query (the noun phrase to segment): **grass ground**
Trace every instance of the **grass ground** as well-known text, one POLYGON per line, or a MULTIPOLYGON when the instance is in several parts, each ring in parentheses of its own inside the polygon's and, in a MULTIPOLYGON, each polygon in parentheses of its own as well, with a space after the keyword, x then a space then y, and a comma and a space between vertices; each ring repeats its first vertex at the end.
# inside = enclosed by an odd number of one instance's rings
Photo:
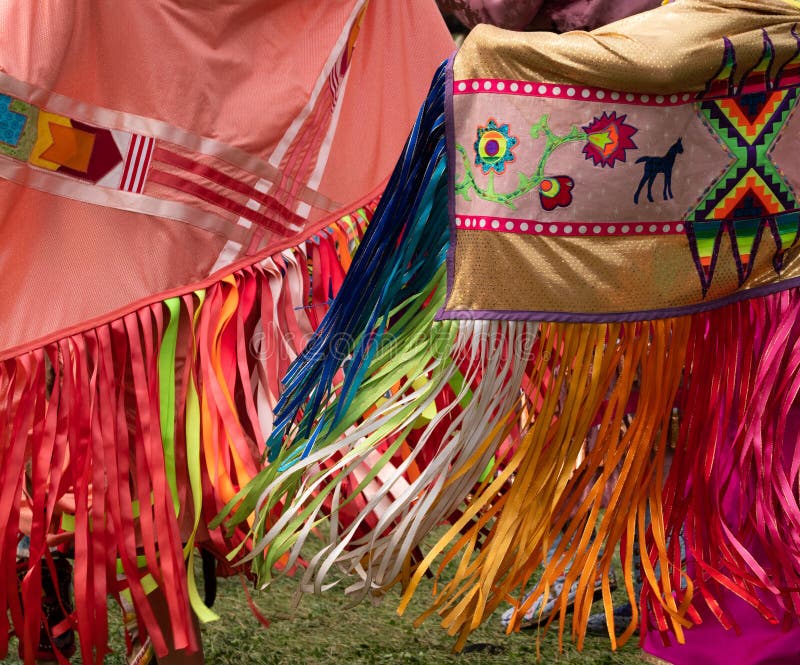
MULTIPOLYGON (((536 642, 537 632, 531 629, 507 637, 499 624, 499 612, 473 633, 463 654, 452 654, 454 639, 448 636, 435 619, 431 619, 416 630, 412 625, 413 620, 424 608, 431 584, 425 581, 405 616, 396 615, 397 593, 390 593, 380 606, 364 604, 349 608, 342 596, 330 592, 320 597, 305 596, 295 608, 293 582, 287 579, 279 580, 267 591, 255 595, 255 600, 264 615, 270 619, 272 625, 265 629, 255 618, 248 607, 240 582, 235 578, 219 580, 218 598, 214 608, 221 620, 201 627, 207 664, 212 665, 377 665, 508 665, 533 664, 537 662, 536 642)), ((570 644, 565 644, 563 652, 559 653, 556 624, 542 638, 540 663, 566 665, 632 665, 641 663, 635 641, 617 652, 611 652, 608 639, 588 637, 583 651, 579 652, 570 644)), ((115 653, 106 658, 106 665, 125 665, 124 642, 117 612, 112 611, 111 646, 115 653)), ((77 656, 72 662, 81 663, 77 656)))
MULTIPOLYGON (((341 596, 305 597, 297 608, 292 607, 293 589, 290 581, 284 580, 257 601, 272 622, 271 628, 263 629, 251 615, 242 600, 242 589, 235 581, 226 581, 220 588, 218 610, 222 615, 222 621, 204 628, 203 636, 208 664, 239 665, 245 662, 261 665, 285 665, 291 663, 314 665, 349 663, 360 665, 400 664, 407 665, 474 665, 487 663, 492 665, 531 664, 536 663, 536 630, 506 636, 499 622, 499 614, 479 628, 471 637, 463 654, 452 654, 453 641, 433 618, 416 630, 412 625, 413 619, 425 607, 425 593, 420 593, 405 616, 400 617, 395 613, 397 594, 390 594, 380 606, 361 605, 347 609, 341 596)), ((543 636, 540 662, 544 664, 584 665, 641 664, 636 645, 630 645, 615 653, 610 652, 608 638, 588 638, 583 652, 578 652, 569 644, 559 653, 556 630, 543 636)))

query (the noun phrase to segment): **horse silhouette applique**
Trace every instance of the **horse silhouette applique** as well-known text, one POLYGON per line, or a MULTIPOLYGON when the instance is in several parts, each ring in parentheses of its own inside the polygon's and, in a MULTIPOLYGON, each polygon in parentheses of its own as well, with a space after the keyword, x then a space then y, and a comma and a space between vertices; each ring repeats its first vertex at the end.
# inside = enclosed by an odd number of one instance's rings
POLYGON ((647 156, 637 159, 636 163, 644 163, 644 173, 634 196, 634 203, 638 204, 639 195, 646 182, 647 184, 647 198, 649 202, 653 202, 652 187, 656 177, 660 173, 664 174, 663 200, 673 199, 673 195, 671 186, 672 172, 675 160, 677 154, 683 153, 682 138, 678 138, 678 140, 672 145, 664 156, 647 156))

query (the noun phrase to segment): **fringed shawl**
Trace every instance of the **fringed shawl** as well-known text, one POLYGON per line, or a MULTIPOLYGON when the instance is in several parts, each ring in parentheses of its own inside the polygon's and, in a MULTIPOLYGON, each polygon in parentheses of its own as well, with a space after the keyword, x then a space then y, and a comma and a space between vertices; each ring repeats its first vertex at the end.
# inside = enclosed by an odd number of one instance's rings
POLYGON ((329 539, 302 576, 301 589, 320 592, 336 569, 352 578, 346 592, 362 597, 401 582, 404 607, 424 573, 454 564, 455 573, 439 581, 432 607, 461 649, 471 630, 504 603, 518 597, 513 630, 534 600, 565 574, 559 615, 566 615, 566 591, 577 581, 572 633, 580 646, 599 579, 613 646, 630 638, 645 606, 653 628, 681 640, 704 603, 726 628, 732 623, 719 597, 731 590, 774 622, 793 621, 800 609, 800 438, 785 423, 800 388, 800 299, 798 117, 800 46, 798 8, 778 0, 683 0, 587 33, 515 33, 480 25, 437 78, 343 288, 310 344, 288 372, 269 449, 274 462, 241 495, 234 523, 250 515, 262 579, 287 551, 295 561, 312 526, 325 515, 330 521, 329 539), (625 591, 634 603, 634 622, 620 637, 614 637, 609 572, 620 543, 625 591), (641 600, 634 595, 631 544, 640 543, 645 587, 641 600), (443 520, 452 526, 426 554, 417 548, 443 520), (733 488, 739 500, 732 520, 717 509, 733 488), (687 577, 683 549, 698 571, 687 577))

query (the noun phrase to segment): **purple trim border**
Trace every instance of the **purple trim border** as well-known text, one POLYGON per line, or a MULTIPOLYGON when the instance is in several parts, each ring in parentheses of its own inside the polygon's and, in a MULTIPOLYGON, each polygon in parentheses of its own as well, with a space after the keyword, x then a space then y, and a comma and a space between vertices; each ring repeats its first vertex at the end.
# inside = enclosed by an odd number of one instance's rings
POLYGON ((628 312, 587 313, 509 310, 453 310, 441 309, 437 314, 434 320, 507 320, 553 322, 590 323, 628 322, 669 318, 696 314, 757 297, 769 295, 800 286, 800 276, 791 279, 745 290, 741 290, 724 297, 687 306, 628 312))
POLYGON ((454 73, 453 68, 458 49, 448 59, 446 67, 445 94, 445 132, 446 140, 448 217, 449 235, 449 243, 446 256, 447 287, 445 305, 437 314, 437 318, 445 312, 453 287, 455 267, 456 232, 455 213, 455 137, 453 91, 454 73))

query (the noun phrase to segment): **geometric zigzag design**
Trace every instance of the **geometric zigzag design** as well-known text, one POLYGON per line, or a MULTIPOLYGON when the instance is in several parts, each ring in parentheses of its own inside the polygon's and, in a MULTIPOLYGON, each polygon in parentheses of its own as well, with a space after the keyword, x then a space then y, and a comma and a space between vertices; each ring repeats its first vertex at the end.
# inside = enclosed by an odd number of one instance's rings
POLYGON ((798 102, 798 85, 800 77, 800 36, 793 28, 792 33, 798 45, 795 54, 775 72, 775 49, 767 33, 763 31, 763 51, 760 60, 745 74, 738 78, 736 51, 731 41, 725 38, 721 65, 698 98, 696 107, 705 125, 731 156, 732 164, 706 191, 703 197, 687 215, 685 227, 704 297, 711 285, 723 235, 728 234, 741 285, 749 276, 764 232, 768 229, 778 249, 773 259, 773 266, 779 273, 787 249, 800 240, 798 236, 797 202, 793 193, 770 158, 770 151, 798 102))
MULTIPOLYGON (((697 108, 706 126, 731 155, 733 162, 686 217, 686 230, 705 296, 711 285, 723 234, 729 234, 733 254, 737 267, 740 286, 749 276, 765 226, 770 226, 773 238, 787 240, 787 234, 777 233, 775 219, 797 209, 797 202, 791 190, 770 158, 769 153, 799 99, 798 89, 768 90, 765 84, 760 91, 698 102, 697 108)), ((773 263, 778 270, 787 245, 779 244, 779 256, 773 263)), ((765 59, 773 55, 765 42, 765 59)), ((731 73, 736 67, 728 64, 727 69, 731 73)))

